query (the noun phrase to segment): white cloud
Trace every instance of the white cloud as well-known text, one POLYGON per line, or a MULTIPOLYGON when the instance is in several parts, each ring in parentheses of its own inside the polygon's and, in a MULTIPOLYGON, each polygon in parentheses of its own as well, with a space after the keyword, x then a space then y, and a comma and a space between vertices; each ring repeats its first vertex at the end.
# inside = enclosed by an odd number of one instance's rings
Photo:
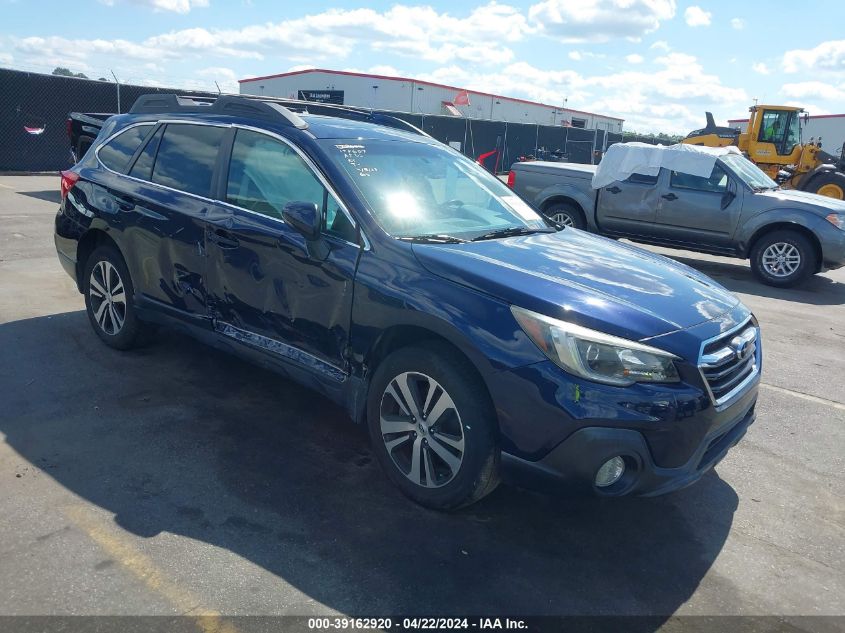
POLYGON ((703 124, 705 110, 720 110, 723 118, 745 110, 750 100, 744 89, 723 85, 718 75, 708 74, 694 56, 678 53, 672 53, 654 60, 656 71, 630 70, 605 75, 585 76, 573 70, 544 70, 523 62, 512 63, 494 71, 481 73, 456 65, 440 68, 419 78, 427 80, 464 86, 477 90, 520 97, 551 104, 559 104, 564 97, 568 98, 568 107, 604 113, 626 119, 625 127, 630 130, 686 133, 703 124))
MULTIPOLYGON (((341 60, 361 50, 411 57, 441 64, 463 62, 481 65, 506 64, 513 60, 513 52, 505 43, 520 41, 530 30, 526 17, 513 7, 492 2, 474 9, 464 17, 456 17, 448 13, 439 13, 431 7, 396 5, 383 12, 367 9, 334 9, 281 22, 256 24, 234 29, 212 29, 196 27, 167 32, 140 41, 71 39, 59 37, 12 39, 12 47, 32 58, 45 55, 68 56, 75 60, 96 59, 98 64, 108 64, 103 58, 110 56, 127 60, 177 60, 186 56, 205 59, 210 56, 247 59, 283 58, 289 61, 311 63, 321 60, 341 60)), ((159 4, 178 7, 185 3, 180 0, 154 0, 159 4)))
POLYGON ((815 99, 845 101, 845 83, 839 85, 838 87, 821 81, 805 81, 801 82, 784 84, 781 89, 781 93, 787 97, 800 99, 809 97, 815 99))
POLYGON ((404 76, 401 71, 392 66, 388 65, 376 65, 370 67, 366 72, 370 74, 382 75, 385 76, 400 77, 404 76))
POLYGON ((238 74, 233 70, 226 67, 207 67, 196 72, 197 76, 208 78, 211 83, 216 81, 223 93, 239 93, 238 74))
POLYGON ((730 22, 732 28, 736 30, 743 30, 745 27, 745 20, 741 18, 732 18, 730 22))
POLYGON ((630 64, 640 64, 644 62, 644 56, 637 54, 628 54, 625 59, 630 64))
POLYGON ((798 49, 787 51, 783 58, 783 68, 785 72, 792 73, 807 70, 817 70, 845 72, 845 40, 826 41, 811 49, 798 49))
POLYGON ((765 63, 761 62, 757 62, 751 65, 751 69, 758 74, 767 75, 771 73, 771 71, 765 63))
POLYGON ((692 27, 709 26, 711 22, 712 13, 708 12, 697 6, 694 5, 689 7, 685 10, 684 17, 687 25, 692 27))
POLYGON ((664 40, 658 40, 651 44, 649 48, 657 50, 662 50, 666 52, 670 52, 671 48, 668 43, 664 40))
MULTIPOLYGON (((194 8, 203 8, 209 6, 209 0, 127 0, 132 4, 138 5, 151 8, 156 11, 169 11, 184 14, 188 13, 194 8)), ((104 5, 113 6, 122 0, 100 0, 104 5)))
POLYGON ((573 60, 578 61, 582 60, 582 55, 579 51, 575 50, 568 52, 568 57, 573 60))
POLYGON ((583 42, 603 42, 622 37, 636 40, 660 27, 660 22, 674 18, 676 7, 675 0, 545 0, 529 7, 530 24, 540 32, 561 41, 570 43, 583 42))
POLYGON ((835 113, 831 111, 811 103, 794 101, 789 101, 784 104, 785 105, 793 107, 802 108, 811 116, 829 115, 835 113))
POLYGON ((13 62, 13 57, 10 53, 0 52, 0 64, 5 65, 11 65, 13 62))

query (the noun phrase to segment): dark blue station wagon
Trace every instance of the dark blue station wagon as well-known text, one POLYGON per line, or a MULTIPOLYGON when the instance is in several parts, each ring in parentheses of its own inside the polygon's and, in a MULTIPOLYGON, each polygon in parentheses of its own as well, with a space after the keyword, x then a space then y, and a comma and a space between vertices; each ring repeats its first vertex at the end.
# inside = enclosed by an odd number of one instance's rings
POLYGON ((55 241, 60 261, 83 293, 91 325, 103 343, 122 350, 133 346, 149 323, 176 324, 201 339, 271 367, 344 406, 353 420, 367 425, 373 449, 388 476, 407 496, 429 507, 448 509, 472 503, 494 489, 501 475, 544 487, 561 483, 605 496, 662 494, 693 483, 722 458, 753 422, 762 360, 758 322, 738 299, 702 274, 658 255, 547 221, 485 169, 398 119, 351 108, 232 96, 206 100, 163 95, 141 96, 129 114, 110 117, 84 159, 62 175, 62 203, 56 219, 55 241))

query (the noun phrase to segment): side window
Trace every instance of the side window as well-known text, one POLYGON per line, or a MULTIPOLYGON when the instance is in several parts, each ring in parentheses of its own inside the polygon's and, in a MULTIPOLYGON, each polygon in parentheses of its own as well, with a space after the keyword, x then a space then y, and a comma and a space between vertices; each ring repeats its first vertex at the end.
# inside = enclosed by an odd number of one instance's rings
POLYGON ((671 171, 671 187, 688 189, 716 193, 723 193, 727 190, 728 180, 728 175, 717 163, 708 178, 694 176, 680 172, 671 171))
POLYGON ((625 182, 638 184, 655 185, 658 180, 658 175, 652 176, 638 173, 634 173, 625 180, 625 182))
POLYGON ((151 180, 156 183, 179 190, 203 196, 209 196, 214 168, 219 148, 226 130, 221 127, 185 124, 168 124, 159 145, 151 180))
POLYGON ((151 178, 153 165, 158 147, 164 131, 164 126, 161 126, 147 142, 144 148, 136 160, 129 173, 130 176, 149 181, 151 178))
POLYGON ((353 242, 356 241, 354 227, 342 211, 338 202, 328 192, 309 167, 295 151, 286 144, 261 133, 245 130, 238 130, 234 142, 228 175, 226 199, 230 203, 257 213, 280 219, 283 207, 290 202, 311 202, 316 204, 321 211, 323 220, 323 230, 353 242))
POLYGON ((109 169, 122 173, 127 167, 130 160, 144 139, 153 127, 153 123, 148 125, 140 125, 132 127, 119 134, 110 141, 99 148, 98 155, 101 162, 109 169))

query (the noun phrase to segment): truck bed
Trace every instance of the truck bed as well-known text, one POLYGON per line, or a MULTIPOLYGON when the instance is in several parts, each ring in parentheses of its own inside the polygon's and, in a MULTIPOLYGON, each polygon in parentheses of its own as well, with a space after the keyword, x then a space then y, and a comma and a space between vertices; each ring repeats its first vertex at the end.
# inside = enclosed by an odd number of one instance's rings
POLYGON ((576 163, 566 163, 542 161, 529 161, 514 164, 511 168, 515 171, 519 171, 564 176, 570 178, 574 178, 587 180, 591 180, 598 166, 576 163))

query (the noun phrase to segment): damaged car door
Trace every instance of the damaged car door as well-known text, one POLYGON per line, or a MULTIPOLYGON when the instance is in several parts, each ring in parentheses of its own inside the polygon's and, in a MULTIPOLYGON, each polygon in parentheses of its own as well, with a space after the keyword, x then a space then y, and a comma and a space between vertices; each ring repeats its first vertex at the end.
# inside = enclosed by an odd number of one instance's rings
POLYGON ((249 129, 236 129, 231 145, 229 162, 221 175, 220 202, 207 229, 209 306, 218 333, 265 352, 283 363, 305 369, 322 381, 341 383, 347 374, 344 352, 348 342, 354 276, 359 256, 358 233, 347 210, 327 188, 313 164, 290 143, 276 136, 249 129), (308 239, 299 228, 283 219, 284 208, 310 206, 319 212, 317 236, 308 239))
POLYGON ((120 178, 121 191, 116 197, 126 242, 127 264, 132 272, 142 302, 148 306, 185 320, 203 319, 206 315, 204 233, 206 216, 215 203, 212 199, 213 178, 220 146, 227 130, 226 126, 180 123, 160 124, 136 155, 128 171, 129 178, 120 178))

